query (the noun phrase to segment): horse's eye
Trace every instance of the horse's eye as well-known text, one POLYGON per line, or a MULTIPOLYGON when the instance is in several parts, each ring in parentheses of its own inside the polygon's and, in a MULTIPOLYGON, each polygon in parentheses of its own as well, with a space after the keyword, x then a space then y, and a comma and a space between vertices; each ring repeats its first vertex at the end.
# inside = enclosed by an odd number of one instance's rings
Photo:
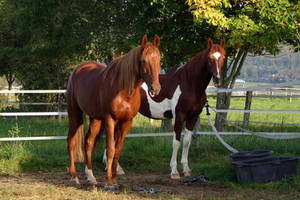
POLYGON ((142 60, 141 63, 143 66, 146 64, 145 60, 142 60))

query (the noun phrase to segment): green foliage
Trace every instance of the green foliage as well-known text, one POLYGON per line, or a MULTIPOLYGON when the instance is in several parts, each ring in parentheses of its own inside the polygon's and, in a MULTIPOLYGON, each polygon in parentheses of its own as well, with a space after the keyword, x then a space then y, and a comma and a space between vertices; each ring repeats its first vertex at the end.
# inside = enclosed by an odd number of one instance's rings
POLYGON ((254 53, 259 54, 263 53, 265 50, 273 54, 278 53, 278 45, 284 42, 294 45, 299 45, 299 20, 299 2, 295 1, 279 0, 269 0, 265 1, 255 0, 230 1, 226 0, 216 0, 207 2, 198 0, 189 0, 187 1, 190 6, 196 21, 201 21, 206 20, 210 24, 218 27, 218 33, 219 37, 226 37, 228 40, 228 45, 232 48, 245 48, 254 53))
POLYGON ((0 51, 0 55, 2 74, 13 73, 18 79, 25 89, 50 89, 65 88, 68 76, 73 65, 78 62, 80 56, 86 52, 86 47, 90 42, 91 38, 90 33, 94 24, 89 21, 92 15, 93 17, 96 11, 93 4, 86 1, 63 2, 43 1, 10 1, 2 0, 0 27, 4 27, 0 32, 0 40, 1 46, 0 51))
MULTIPOLYGON (((22 162, 29 159, 31 156, 28 149, 28 145, 24 145, 26 144, 22 142, 11 142, 13 143, 0 144, 1 145, 0 152, 0 172, 11 173, 18 173, 22 171, 22 162)), ((8 129, 8 133, 9 137, 19 137, 20 131, 21 131, 18 125, 18 123, 17 122, 13 128, 9 130, 8 129)))

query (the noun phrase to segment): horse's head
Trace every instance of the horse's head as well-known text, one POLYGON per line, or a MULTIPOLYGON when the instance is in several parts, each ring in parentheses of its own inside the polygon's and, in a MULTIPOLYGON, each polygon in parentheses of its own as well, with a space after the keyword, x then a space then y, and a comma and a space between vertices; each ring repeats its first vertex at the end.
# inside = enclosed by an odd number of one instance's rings
POLYGON ((224 62, 225 54, 226 54, 225 49, 226 42, 225 39, 222 40, 220 44, 213 44, 213 42, 211 38, 208 38, 207 48, 209 49, 208 62, 208 69, 212 75, 215 87, 220 87, 221 85, 221 73, 224 62))
POLYGON ((141 46, 143 50, 142 49, 141 61, 140 59, 141 65, 141 76, 147 85, 148 87, 148 91, 149 95, 153 97, 159 93, 161 88, 159 81, 159 74, 161 69, 160 62, 161 59, 160 54, 158 48, 160 43, 160 39, 158 35, 155 35, 154 44, 154 46, 152 43, 148 42, 147 35, 145 34, 142 40, 141 46))

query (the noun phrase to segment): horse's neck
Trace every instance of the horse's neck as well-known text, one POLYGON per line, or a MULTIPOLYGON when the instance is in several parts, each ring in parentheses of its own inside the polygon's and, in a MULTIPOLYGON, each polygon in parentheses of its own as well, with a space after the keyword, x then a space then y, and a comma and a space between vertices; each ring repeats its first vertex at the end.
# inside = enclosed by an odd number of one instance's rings
POLYGON ((207 69, 207 58, 208 54, 207 50, 204 50, 197 55, 188 63, 186 64, 188 65, 186 68, 188 80, 188 83, 193 85, 195 89, 198 92, 204 92, 208 85, 212 77, 212 76, 207 69))

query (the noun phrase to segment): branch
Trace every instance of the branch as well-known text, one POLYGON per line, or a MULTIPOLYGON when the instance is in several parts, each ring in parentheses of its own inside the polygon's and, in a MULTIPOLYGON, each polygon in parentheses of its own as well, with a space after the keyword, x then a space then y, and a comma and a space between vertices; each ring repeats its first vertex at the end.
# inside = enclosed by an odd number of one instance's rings
POLYGON ((237 55, 233 60, 234 60, 233 66, 231 71, 230 74, 226 80, 226 84, 229 85, 232 81, 234 75, 237 67, 238 65, 238 63, 242 55, 243 51, 240 49, 237 55))
POLYGON ((245 60, 247 56, 248 50, 244 50, 243 53, 243 55, 240 62, 239 63, 238 67, 236 71, 237 72, 235 72, 230 84, 230 88, 233 88, 235 83, 235 81, 240 73, 241 70, 245 60))

